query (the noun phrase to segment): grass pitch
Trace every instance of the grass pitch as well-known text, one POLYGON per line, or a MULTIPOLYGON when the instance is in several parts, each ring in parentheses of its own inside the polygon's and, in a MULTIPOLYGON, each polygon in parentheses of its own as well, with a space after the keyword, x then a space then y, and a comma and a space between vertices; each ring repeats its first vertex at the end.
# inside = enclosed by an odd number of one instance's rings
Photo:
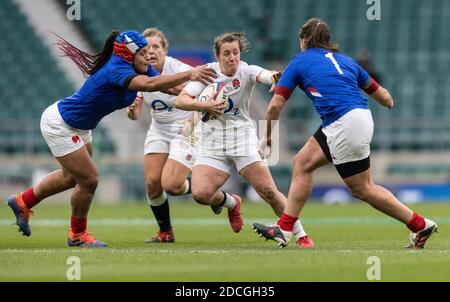
POLYGON ((36 208, 35 215, 31 220, 32 236, 28 238, 17 233, 17 227, 11 225, 15 220, 8 206, 0 206, 0 281, 67 281, 66 272, 69 266, 66 262, 69 256, 78 256, 81 262, 81 281, 367 281, 367 271, 372 263, 367 263, 369 256, 378 256, 381 262, 381 281, 450 281, 450 204, 424 204, 412 206, 420 213, 435 220, 439 226, 440 233, 433 235, 423 250, 410 251, 403 248, 408 243, 408 231, 403 225, 361 203, 328 206, 314 203, 307 204, 303 214, 303 224, 318 246, 313 250, 299 250, 293 242, 285 249, 279 249, 274 241, 265 241, 252 232, 251 227, 252 222, 269 222, 275 220, 268 204, 244 203, 242 208, 245 224, 244 229, 238 234, 233 233, 227 221, 226 210, 219 216, 215 216, 208 207, 198 205, 193 202, 175 202, 170 205, 176 240, 176 244, 144 244, 144 240, 155 234, 157 227, 146 203, 108 205, 94 204, 90 213, 89 229, 99 239, 108 243, 110 247, 102 249, 70 248, 65 245, 70 214, 69 205, 57 205, 45 202, 36 208))

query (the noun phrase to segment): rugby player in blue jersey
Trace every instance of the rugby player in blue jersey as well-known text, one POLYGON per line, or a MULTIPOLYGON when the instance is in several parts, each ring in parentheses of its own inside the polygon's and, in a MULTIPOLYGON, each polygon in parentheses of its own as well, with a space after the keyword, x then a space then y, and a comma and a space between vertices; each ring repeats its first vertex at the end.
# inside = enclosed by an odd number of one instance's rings
POLYGON ((137 31, 131 30, 122 33, 115 31, 110 34, 101 53, 93 55, 81 51, 63 39, 57 43, 63 54, 71 58, 87 78, 82 87, 73 95, 62 99, 47 108, 41 116, 41 132, 53 155, 61 165, 61 169, 52 172, 36 185, 21 193, 9 197, 7 203, 14 212, 19 230, 26 236, 30 236, 29 216, 32 208, 43 199, 74 187, 71 197, 72 212, 68 240, 68 246, 104 247, 108 245, 96 239, 87 230, 87 218, 89 209, 98 184, 98 171, 92 159, 92 131, 98 124, 102 118, 114 111, 130 106, 135 99, 138 91, 162 91, 176 95, 181 89, 181 84, 187 81, 199 81, 208 85, 216 76, 212 68, 200 67, 173 75, 160 76, 150 64, 150 58, 146 39, 137 31))
POLYGON ((423 248, 427 240, 437 229, 436 223, 417 214, 404 205, 389 191, 373 182, 370 166, 370 143, 372 138, 374 127, 367 100, 361 91, 361 89, 382 105, 390 109, 395 105, 391 95, 373 79, 351 58, 339 52, 337 45, 331 43, 331 32, 329 26, 322 20, 314 18, 307 21, 300 30, 300 45, 301 51, 290 63, 285 70, 275 90, 275 94, 270 103, 266 115, 268 129, 264 145, 271 146, 271 125, 273 120, 277 120, 284 105, 297 85, 311 99, 322 120, 322 125, 301 149, 293 160, 293 175, 286 208, 277 223, 273 225, 253 224, 255 231, 267 238, 275 240, 282 247, 287 245, 292 235, 292 229, 312 189, 313 181, 313 173, 316 169, 329 163, 333 163, 342 179, 355 197, 366 202, 376 209, 404 223, 411 230, 409 248, 423 248))

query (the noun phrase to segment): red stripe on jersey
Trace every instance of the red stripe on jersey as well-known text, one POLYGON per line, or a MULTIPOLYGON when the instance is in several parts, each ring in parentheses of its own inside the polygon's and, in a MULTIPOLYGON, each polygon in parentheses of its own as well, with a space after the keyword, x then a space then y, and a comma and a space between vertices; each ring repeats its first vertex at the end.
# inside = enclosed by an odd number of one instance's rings
POLYGON ((363 88, 363 89, 366 93, 370 95, 374 93, 380 86, 372 77, 369 77, 370 85, 367 87, 363 88))
POLYGON ((277 94, 283 96, 286 101, 287 101, 292 93, 292 90, 288 88, 282 86, 278 86, 276 87, 275 88, 275 94, 277 94))

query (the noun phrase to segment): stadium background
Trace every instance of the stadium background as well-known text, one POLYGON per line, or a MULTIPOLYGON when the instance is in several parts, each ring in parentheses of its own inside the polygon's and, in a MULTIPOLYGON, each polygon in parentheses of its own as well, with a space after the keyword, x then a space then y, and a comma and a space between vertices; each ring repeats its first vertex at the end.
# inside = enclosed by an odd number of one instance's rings
MULTIPOLYGON (((40 133, 39 120, 44 109, 55 101, 74 92, 84 82, 81 74, 68 59, 59 57, 56 49, 53 31, 83 49, 94 52, 100 50, 109 32, 114 29, 135 29, 141 31, 148 27, 159 27, 166 34, 170 44, 169 54, 191 63, 201 63, 212 59, 212 41, 215 36, 226 31, 245 31, 252 45, 251 50, 241 57, 245 61, 274 69, 282 69, 298 51, 298 28, 310 17, 321 17, 329 23, 333 32, 333 40, 339 43, 342 51, 356 58, 370 57, 371 72, 376 74, 394 97, 396 107, 390 112, 370 101, 375 123, 372 159, 375 180, 390 187, 403 201, 450 201, 450 158, 448 154, 450 147, 450 74, 447 69, 450 64, 450 35, 450 2, 410 0, 382 1, 380 21, 368 21, 366 13, 370 6, 363 0, 320 1, 316 0, 249 0, 243 1, 221 0, 120 1, 112 0, 81 0, 80 20, 68 21, 67 13, 74 5, 73 1, 58 0, 1 0, 0 5, 0 31, 3 36, 0 45, 0 99, 2 106, 0 113, 0 195, 2 199, 31 185, 43 175, 57 167, 40 133)), ((143 143, 150 120, 148 112, 137 122, 128 121, 121 110, 106 118, 94 132, 95 160, 99 166, 101 175, 99 188, 95 198, 99 202, 115 202, 146 199, 142 162, 143 143)), ((297 91, 288 104, 281 121, 280 163, 270 168, 279 187, 286 194, 290 181, 292 157, 321 123, 311 103, 301 92, 297 91)), ((341 202, 351 200, 332 166, 318 170, 312 199, 341 202)), ((270 97, 265 87, 259 87, 252 100, 252 113, 255 120, 261 120, 270 97)), ((247 189, 236 174, 227 185, 235 191, 242 192, 247 189)), ((67 193, 52 198, 59 201, 68 201, 67 193)), ((247 191, 248 199, 254 199, 254 193, 247 191)))
MULTIPOLYGON (((89 216, 89 230, 110 245, 107 249, 67 249, 66 237, 70 213, 69 192, 58 195, 38 205, 31 221, 32 237, 19 236, 10 208, 0 205, 0 281, 76 281, 68 275, 71 256, 78 256, 81 262, 81 281, 376 281, 449 281, 450 263, 450 205, 449 158, 450 140, 450 74, 447 70, 450 62, 450 0, 381 0, 381 21, 368 21, 368 0, 168 0, 164 1, 148 0, 0 0, 0 102, 0 199, 27 188, 49 171, 58 167, 40 133, 39 120, 44 109, 62 97, 72 94, 84 82, 81 73, 69 59, 59 57, 55 44, 55 32, 90 53, 100 50, 107 35, 114 29, 124 30, 132 28, 140 31, 155 25, 164 31, 170 43, 170 54, 195 64, 211 60, 213 37, 225 31, 245 31, 252 45, 251 51, 242 56, 243 60, 270 68, 282 70, 298 50, 298 29, 309 17, 321 17, 330 24, 336 41, 344 52, 356 58, 371 58, 370 70, 394 96, 395 108, 389 112, 370 100, 375 123, 372 159, 375 180, 387 186, 404 202, 424 201, 410 207, 439 223, 440 233, 431 239, 423 252, 402 249, 407 242, 407 231, 403 225, 361 202, 353 202, 347 205, 325 205, 319 201, 339 202, 352 201, 332 165, 317 170, 312 200, 302 212, 303 225, 317 244, 314 250, 299 250, 294 242, 281 251, 272 241, 265 243, 249 229, 253 222, 273 222, 274 215, 266 203, 246 202, 256 197, 247 191, 239 176, 235 175, 227 185, 230 189, 247 195, 242 211, 246 226, 238 235, 231 232, 225 213, 214 217, 208 207, 201 207, 188 198, 170 199, 172 220, 177 244, 147 245, 142 242, 153 235, 158 226, 145 203, 145 187, 142 163, 143 142, 150 122, 148 109, 138 122, 128 121, 123 110, 108 116, 94 132, 94 158, 100 170, 100 183, 89 216), (381 276, 377 280, 370 276, 372 255, 380 258, 381 276), (77 2, 81 4, 80 20, 67 20, 77 2)), ((281 122, 279 164, 270 168, 281 191, 287 192, 290 181, 292 157, 319 125, 320 121, 310 101, 297 90, 287 104, 281 122)), ((253 96, 251 111, 255 120, 262 119, 270 96, 266 87, 258 87, 253 96)), ((154 290, 165 292, 159 283, 154 290)))

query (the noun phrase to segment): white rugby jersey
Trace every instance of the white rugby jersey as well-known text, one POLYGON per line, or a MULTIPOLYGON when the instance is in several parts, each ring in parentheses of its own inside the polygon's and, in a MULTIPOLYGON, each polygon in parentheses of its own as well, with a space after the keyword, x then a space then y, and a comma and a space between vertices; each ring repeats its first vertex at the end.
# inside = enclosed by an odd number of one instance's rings
MULTIPOLYGON (((143 92, 144 101, 151 109, 152 124, 154 127, 161 128, 167 131, 173 132, 177 132, 181 124, 176 122, 189 119, 192 117, 192 112, 180 110, 175 107, 176 96, 167 94, 157 91, 155 92, 143 92)), ((190 71, 192 67, 180 61, 169 56, 166 56, 162 72, 161 75, 169 75, 186 71, 190 71)))
MULTIPOLYGON (((249 110, 252 92, 257 82, 257 77, 264 69, 255 65, 249 65, 245 62, 241 61, 238 70, 234 76, 229 77, 221 73, 219 62, 209 63, 208 66, 214 69, 218 75, 214 82, 224 82, 229 96, 227 107, 224 114, 220 115, 215 119, 202 124, 202 132, 203 146, 207 145, 207 150, 214 151, 225 151, 227 154, 246 155, 241 153, 245 150, 252 150, 257 147, 258 142, 256 134, 256 130, 250 117, 249 110)), ((184 89, 187 93, 193 97, 197 97, 203 90, 207 86, 199 82, 190 82, 184 89)))

